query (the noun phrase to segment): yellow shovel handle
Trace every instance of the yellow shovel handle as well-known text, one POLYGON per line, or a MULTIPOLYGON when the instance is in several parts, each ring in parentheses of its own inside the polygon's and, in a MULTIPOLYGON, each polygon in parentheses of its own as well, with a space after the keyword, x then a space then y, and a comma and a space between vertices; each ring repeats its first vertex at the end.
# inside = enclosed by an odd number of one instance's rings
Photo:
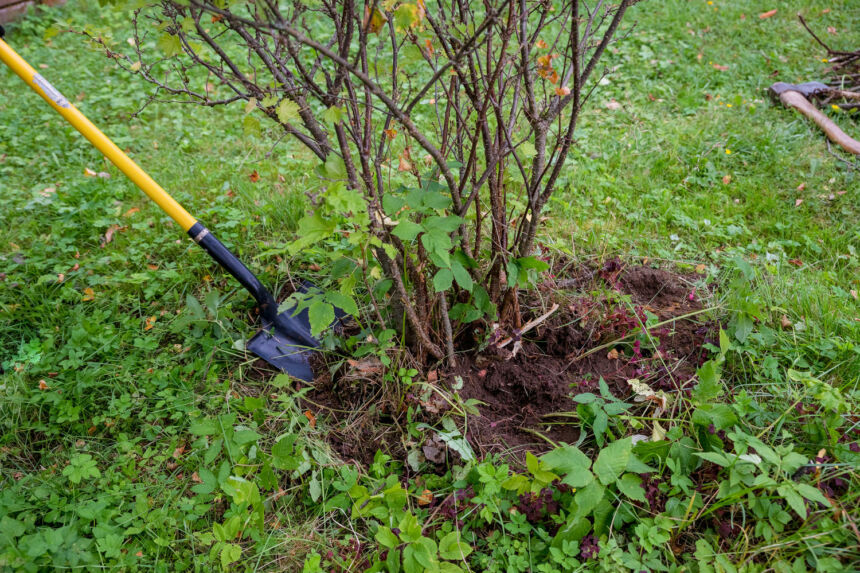
POLYGON ((197 221, 175 200, 93 124, 57 90, 39 74, 5 42, 0 38, 0 59, 86 138, 171 217, 187 232, 197 221))

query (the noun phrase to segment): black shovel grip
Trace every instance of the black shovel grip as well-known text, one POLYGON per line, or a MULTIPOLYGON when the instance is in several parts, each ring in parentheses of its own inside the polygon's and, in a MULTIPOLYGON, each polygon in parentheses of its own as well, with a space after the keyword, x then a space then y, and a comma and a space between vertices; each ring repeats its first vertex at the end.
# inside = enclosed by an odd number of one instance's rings
POLYGON ((293 338, 310 346, 315 346, 319 343, 286 317, 280 316, 278 312, 278 304, 270 292, 266 289, 255 275, 201 223, 197 222, 188 231, 188 235, 197 243, 206 250, 208 254, 235 278, 257 301, 263 321, 264 328, 275 325, 293 338))

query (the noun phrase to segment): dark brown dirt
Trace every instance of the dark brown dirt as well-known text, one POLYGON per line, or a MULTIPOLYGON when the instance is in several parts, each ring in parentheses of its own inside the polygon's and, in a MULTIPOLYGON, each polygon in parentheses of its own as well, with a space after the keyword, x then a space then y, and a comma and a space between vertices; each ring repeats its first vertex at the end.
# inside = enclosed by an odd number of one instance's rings
POLYGON ((703 308, 692 288, 692 279, 661 270, 642 266, 627 267, 611 261, 599 269, 581 269, 574 278, 542 285, 544 291, 563 306, 543 325, 525 335, 522 349, 514 358, 478 356, 457 373, 465 379, 461 397, 481 400, 481 417, 470 419, 469 438, 474 447, 484 452, 504 452, 518 459, 525 450, 536 452, 549 449, 552 442, 572 442, 579 436, 572 419, 551 415, 576 410, 576 404, 570 397, 582 392, 596 392, 601 376, 617 398, 626 399, 631 393, 627 380, 638 378, 656 390, 677 391, 687 388, 704 356, 701 346, 712 329, 697 316, 677 321, 649 331, 654 343, 634 346, 637 332, 642 332, 639 320, 645 320, 647 312, 657 316, 656 323, 674 319, 703 308), (579 292, 592 290, 602 282, 630 299, 630 305, 559 290, 559 286, 572 288, 579 292), (589 353, 594 348, 626 337, 622 343, 589 353))
MULTIPOLYGON (((685 276, 645 266, 626 266, 615 259, 600 266, 565 270, 566 279, 549 281, 539 286, 542 304, 528 311, 523 307, 523 322, 542 314, 555 301, 561 308, 542 324, 523 336, 522 347, 513 358, 510 354, 513 344, 501 350, 492 346, 478 355, 460 355, 457 370, 439 374, 440 383, 453 389, 456 375, 462 378, 461 399, 479 399, 480 416, 469 416, 467 437, 478 454, 501 453, 520 460, 526 451, 541 452, 552 448, 552 442, 575 442, 579 433, 576 419, 552 415, 575 410, 574 394, 598 391, 598 380, 602 377, 616 398, 627 399, 631 393, 627 380, 637 378, 659 391, 676 392, 689 389, 696 369, 706 357, 701 347, 709 336, 712 343, 715 326, 704 322, 703 314, 683 319, 678 318, 703 308, 693 286, 697 276, 685 276), (650 313, 653 322, 671 322, 649 330, 649 336, 635 343, 650 313)), ((332 377, 323 366, 309 396, 308 407, 329 418, 329 442, 342 457, 368 465, 378 449, 398 459, 405 459, 408 439, 405 434, 405 412, 409 405, 419 406, 420 420, 438 426, 439 411, 412 395, 398 395, 395 385, 387 385, 373 372, 357 380, 346 380, 339 372, 332 377)))

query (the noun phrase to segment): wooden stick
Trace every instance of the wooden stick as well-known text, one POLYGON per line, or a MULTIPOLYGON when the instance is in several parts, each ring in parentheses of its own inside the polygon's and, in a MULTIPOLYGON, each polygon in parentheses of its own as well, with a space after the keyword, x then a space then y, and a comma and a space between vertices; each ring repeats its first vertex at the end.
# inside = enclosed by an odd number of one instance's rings
POLYGON ((848 152, 856 155, 860 155, 860 142, 850 137, 845 133, 830 119, 807 100, 807 98, 797 91, 786 91, 780 94, 780 101, 787 107, 793 108, 814 122, 822 129, 829 139, 841 147, 848 152))

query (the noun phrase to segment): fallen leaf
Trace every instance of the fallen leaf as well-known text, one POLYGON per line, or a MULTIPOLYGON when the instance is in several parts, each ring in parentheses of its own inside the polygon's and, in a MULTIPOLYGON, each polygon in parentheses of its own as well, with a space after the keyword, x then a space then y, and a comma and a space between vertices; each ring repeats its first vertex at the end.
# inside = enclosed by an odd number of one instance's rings
POLYGON ((788 259, 788 263, 798 267, 804 266, 801 260, 799 259, 788 259))
POLYGON ((432 492, 428 489, 424 489, 422 493, 418 498, 418 505, 421 506, 429 505, 433 501, 433 496, 432 492))
POLYGON ((667 431, 661 426, 656 419, 653 423, 653 428, 652 432, 651 441, 657 442, 665 439, 667 431))
POLYGON ((859 291, 852 289, 849 291, 851 296, 856 300, 858 300, 858 292, 859 291))
POLYGON ((159 268, 157 264, 147 264, 147 266, 150 270, 155 271, 159 268))
POLYGON ((84 289, 84 295, 82 299, 82 301, 90 301, 94 300, 94 291, 92 288, 88 287, 84 289))
POLYGON ((438 371, 436 370, 432 370, 428 372, 427 377, 428 382, 436 382, 438 379, 438 371))
POLYGON ((76 262, 69 270, 68 272, 74 272, 80 269, 80 264, 76 262))
POLYGON ((44 379, 40 379, 38 385, 39 389, 43 391, 48 390, 49 386, 48 385, 44 379))
POLYGON ((700 274, 704 274, 706 270, 706 265, 704 264, 700 264, 695 267, 695 269, 696 273, 700 274))
POLYGON ((409 149, 407 146, 399 156, 398 171, 403 172, 408 172, 412 170, 412 165, 410 159, 411 159, 409 149))
POLYGON ((832 26, 828 26, 827 29, 828 33, 832 35, 836 35, 837 33, 837 32, 836 28, 832 26))
POLYGON ((196 483, 203 483, 202 479, 199 476, 197 472, 193 472, 191 476, 191 480, 196 483))
POLYGON ((726 185, 730 184, 732 177, 729 173, 722 178, 722 183, 726 185))
POLYGON ((85 168, 84 173, 85 176, 90 177, 96 177, 97 175, 98 174, 94 171, 88 168, 85 168))
POLYGON ((40 196, 47 197, 56 192, 56 187, 50 186, 51 187, 47 187, 40 192, 40 196))
POLYGON ((111 175, 107 172, 102 171, 97 173, 97 177, 104 179, 110 179, 111 175))
POLYGON ((259 173, 255 169, 249 176, 250 181, 255 183, 259 181, 260 177, 259 173))
POLYGON ((304 416, 309 420, 310 426, 311 428, 315 428, 316 424, 316 419, 315 415, 310 411, 312 410, 308 410, 304 412, 304 416))
POLYGON ((619 357, 619 353, 617 349, 613 349, 608 352, 607 357, 608 360, 617 360, 619 357))
POLYGON ((115 232, 123 228, 116 224, 110 226, 106 232, 101 242, 101 247, 103 248, 112 241, 114 236, 115 232))
POLYGON ((180 445, 173 451, 172 456, 174 459, 178 459, 182 456, 185 451, 185 445, 180 445))
POLYGON ((760 14, 759 15, 759 19, 766 19, 771 17, 777 14, 778 10, 777 9, 773 9, 760 14))
POLYGON ((802 191, 805 189, 806 185, 805 181, 804 183, 803 181, 797 188, 798 191, 802 191))
POLYGON ((94 435, 97 431, 97 427, 95 426, 91 426, 87 431, 88 435, 94 435))
POLYGON ((714 63, 712 66, 715 69, 719 71, 727 71, 730 67, 726 65, 722 65, 714 63))
POLYGON ((144 330, 146 331, 150 330, 154 327, 154 323, 158 320, 156 316, 151 316, 145 320, 145 325, 144 330))
POLYGON ((39 64, 39 68, 43 69, 47 69, 50 67, 46 64, 42 63, 43 64, 39 64))
POLYGON ((795 200, 795 207, 796 207, 800 206, 803 202, 803 199, 799 198, 795 200))
POLYGON ((141 210, 137 207, 133 207, 124 213, 123 217, 127 218, 140 211, 141 210))
POLYGON ((64 282, 65 278, 65 274, 59 272, 57 281, 61 283, 64 282))
POLYGON ((613 110, 617 110, 621 108, 621 104, 614 99, 611 99, 610 101, 605 104, 608 109, 613 110))

